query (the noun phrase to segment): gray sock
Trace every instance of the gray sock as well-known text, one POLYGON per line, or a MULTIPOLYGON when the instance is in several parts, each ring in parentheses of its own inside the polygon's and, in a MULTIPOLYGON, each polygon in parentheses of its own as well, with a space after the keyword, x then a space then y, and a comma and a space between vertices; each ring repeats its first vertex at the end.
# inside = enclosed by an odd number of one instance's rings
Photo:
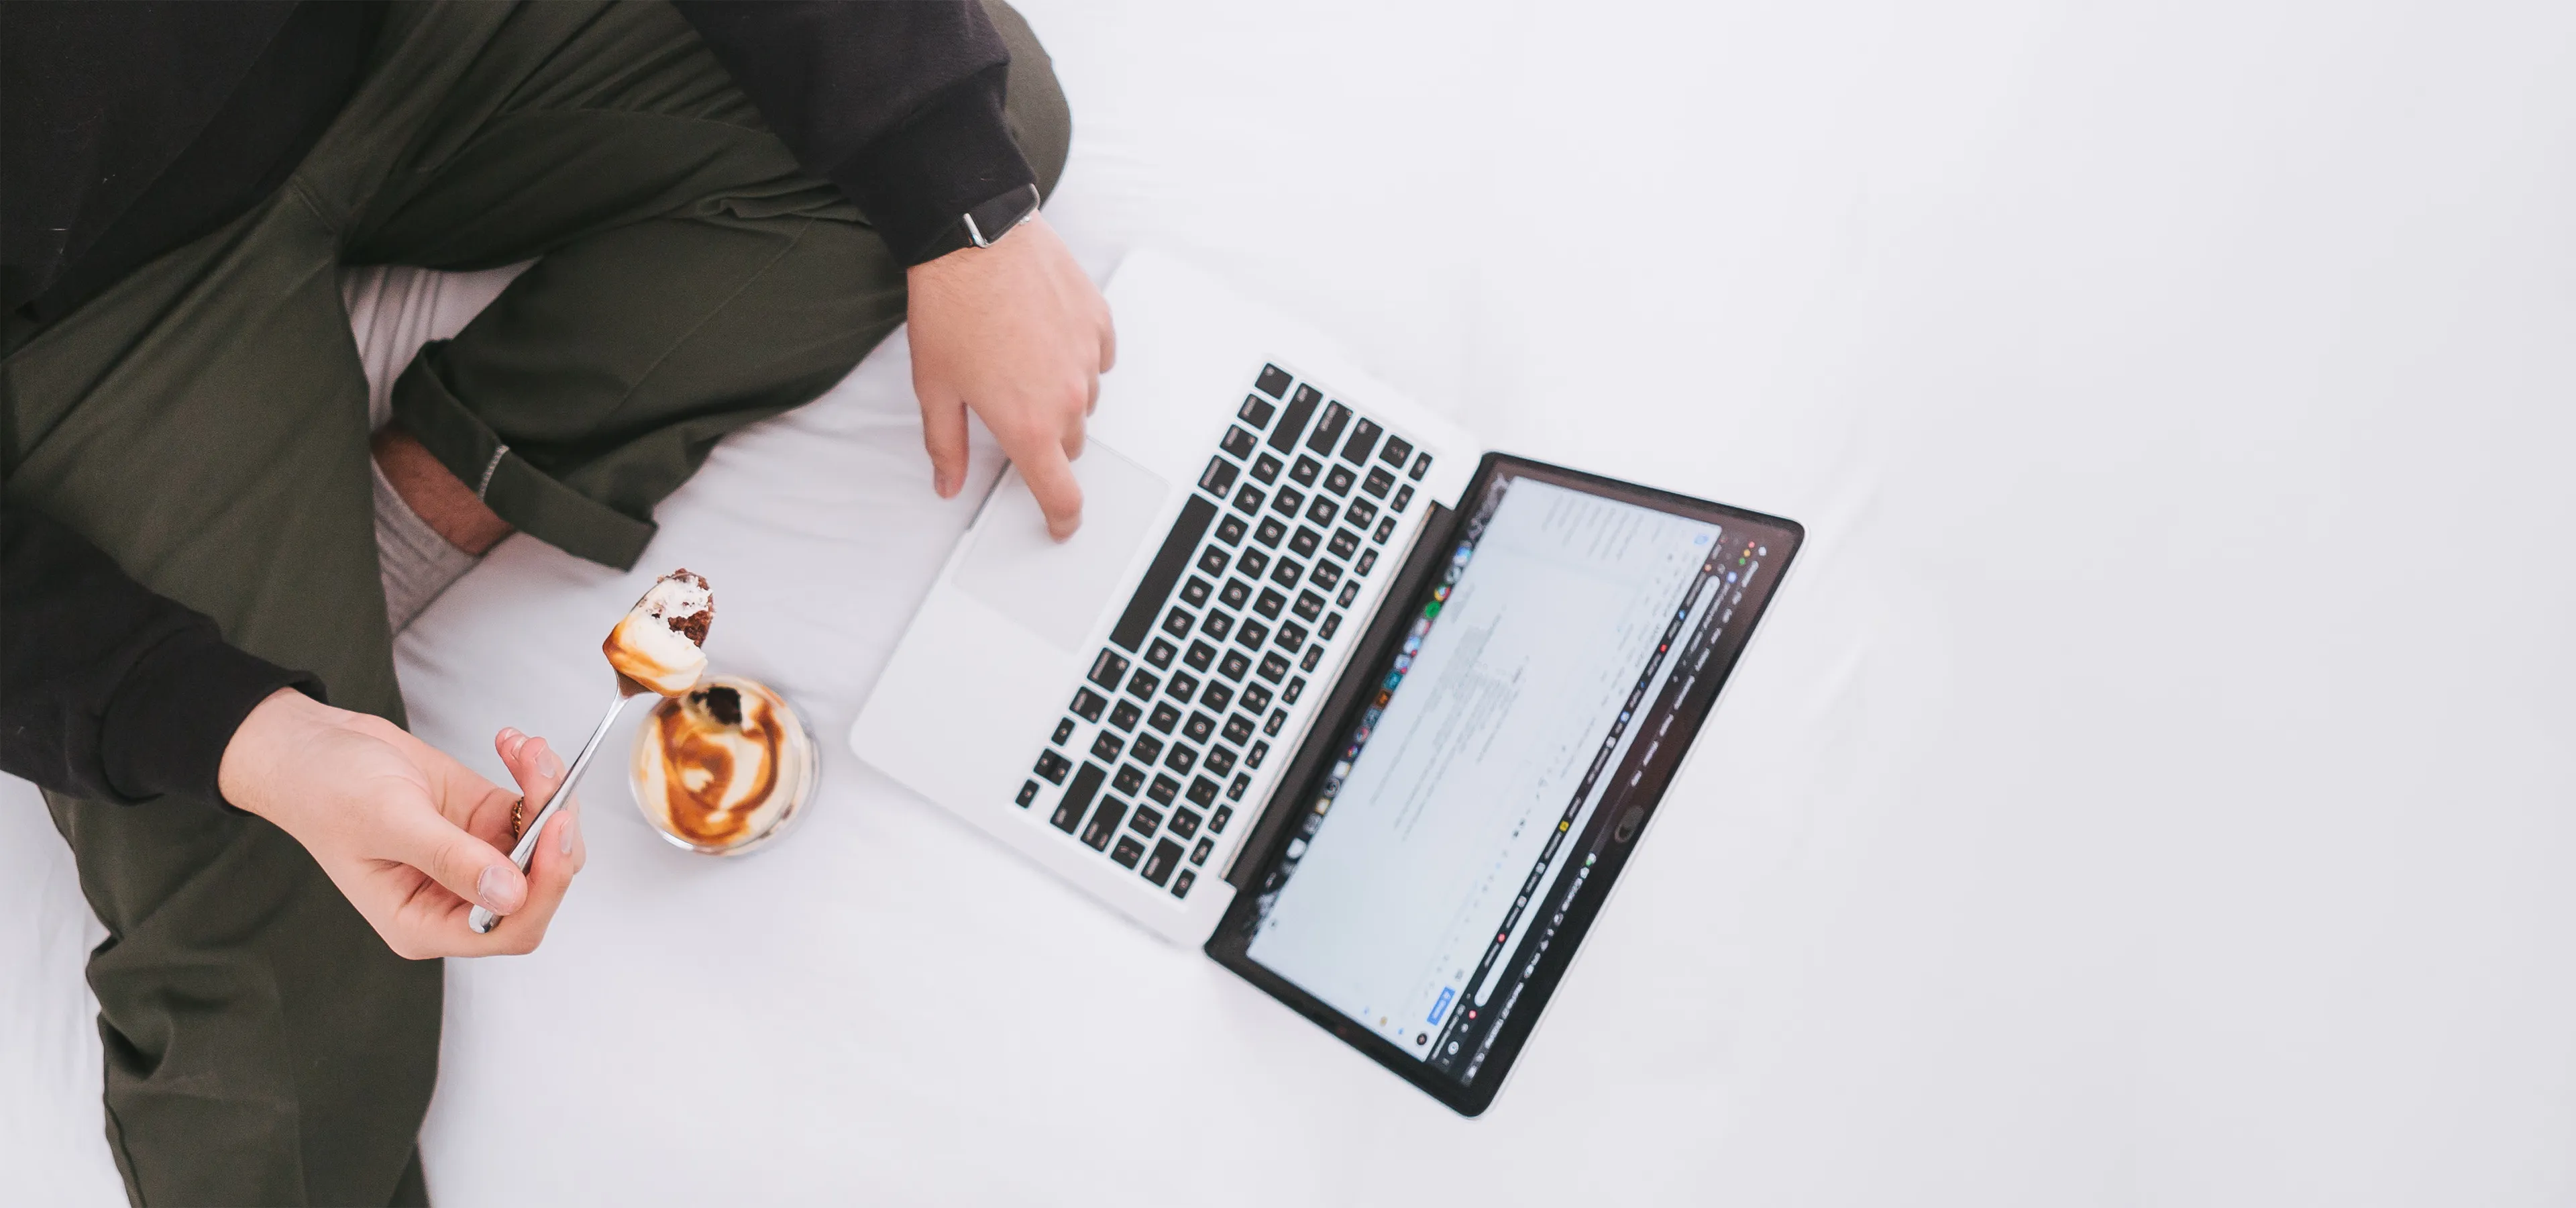
POLYGON ((390 630, 398 635, 418 613, 480 560, 480 555, 469 554, 447 542, 406 504, 371 456, 374 526, 390 630))

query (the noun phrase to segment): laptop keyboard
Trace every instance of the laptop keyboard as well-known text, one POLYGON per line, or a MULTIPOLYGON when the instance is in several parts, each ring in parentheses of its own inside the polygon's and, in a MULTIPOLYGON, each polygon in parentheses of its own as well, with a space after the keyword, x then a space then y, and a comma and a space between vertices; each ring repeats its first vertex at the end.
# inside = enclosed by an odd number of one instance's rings
POLYGON ((1344 623, 1406 519, 1431 457, 1408 440, 1275 366, 1263 367, 1134 594, 1036 757, 1016 801, 1095 853, 1180 899, 1188 895, 1263 767, 1286 756, 1274 749, 1325 693, 1309 693, 1309 678, 1365 628, 1344 623))

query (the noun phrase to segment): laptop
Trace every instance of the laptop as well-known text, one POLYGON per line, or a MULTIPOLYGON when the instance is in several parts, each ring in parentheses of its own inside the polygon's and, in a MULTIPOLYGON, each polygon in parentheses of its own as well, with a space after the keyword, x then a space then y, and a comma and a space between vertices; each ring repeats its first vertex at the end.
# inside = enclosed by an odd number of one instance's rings
POLYGON ((1076 536, 1056 544, 1023 480, 1006 470, 935 581, 850 733, 862 759, 1157 934, 1205 953, 1462 1114, 1489 1106, 1676 772, 1804 537, 1795 522, 1481 449, 1465 431, 1357 369, 1325 336, 1243 298, 1170 256, 1136 251, 1108 286, 1122 345, 1075 469, 1086 512, 1076 536))

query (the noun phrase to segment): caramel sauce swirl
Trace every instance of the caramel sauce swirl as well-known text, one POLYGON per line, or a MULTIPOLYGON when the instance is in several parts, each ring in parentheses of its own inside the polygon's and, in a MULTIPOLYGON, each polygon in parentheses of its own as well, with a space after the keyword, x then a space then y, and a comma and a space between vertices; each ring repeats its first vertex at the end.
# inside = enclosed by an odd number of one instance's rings
POLYGON ((668 822, 674 833, 693 843, 713 847, 729 846, 746 838, 757 812, 779 786, 781 751, 781 730, 767 702, 724 686, 693 691, 684 706, 655 711, 668 822), (744 759, 747 749, 759 752, 755 759, 744 759))

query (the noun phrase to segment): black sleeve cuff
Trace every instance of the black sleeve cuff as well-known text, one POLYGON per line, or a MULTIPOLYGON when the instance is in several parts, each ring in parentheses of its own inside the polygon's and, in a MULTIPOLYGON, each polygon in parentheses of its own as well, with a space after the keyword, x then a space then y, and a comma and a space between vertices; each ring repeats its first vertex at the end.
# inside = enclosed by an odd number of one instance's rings
POLYGON ((325 693, 318 677, 278 666, 231 646, 204 632, 190 631, 172 634, 139 659, 120 682, 101 722, 99 753, 109 785, 130 802, 176 793, 220 803, 218 780, 222 754, 248 713, 278 689, 293 687, 320 701, 325 693))
POLYGON ((929 258, 925 250, 968 209, 1018 188, 1036 185, 1036 176, 1008 132, 1001 103, 1007 62, 978 73, 826 173, 861 209, 907 268, 929 258))

